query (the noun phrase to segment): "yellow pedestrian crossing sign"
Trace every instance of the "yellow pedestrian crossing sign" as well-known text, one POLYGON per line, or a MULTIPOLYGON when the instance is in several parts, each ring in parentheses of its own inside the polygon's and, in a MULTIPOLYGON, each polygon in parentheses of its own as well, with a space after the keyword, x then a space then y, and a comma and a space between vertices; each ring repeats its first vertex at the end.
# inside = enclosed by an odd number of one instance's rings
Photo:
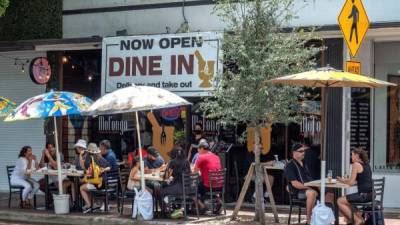
POLYGON ((360 46, 364 38, 369 27, 369 21, 365 10, 361 0, 346 0, 346 1, 338 17, 338 21, 342 32, 345 39, 348 47, 352 56, 355 57, 360 46))

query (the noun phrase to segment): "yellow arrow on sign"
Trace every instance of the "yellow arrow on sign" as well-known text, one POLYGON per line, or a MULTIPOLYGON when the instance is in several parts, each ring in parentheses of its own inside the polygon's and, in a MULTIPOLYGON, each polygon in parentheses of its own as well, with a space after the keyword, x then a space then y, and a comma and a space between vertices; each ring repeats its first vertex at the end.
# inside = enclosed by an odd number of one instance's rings
POLYGON ((352 56, 355 57, 362 42, 366 34, 369 27, 369 21, 365 10, 361 0, 346 0, 346 1, 338 17, 338 21, 342 32, 345 39, 348 47, 352 56))

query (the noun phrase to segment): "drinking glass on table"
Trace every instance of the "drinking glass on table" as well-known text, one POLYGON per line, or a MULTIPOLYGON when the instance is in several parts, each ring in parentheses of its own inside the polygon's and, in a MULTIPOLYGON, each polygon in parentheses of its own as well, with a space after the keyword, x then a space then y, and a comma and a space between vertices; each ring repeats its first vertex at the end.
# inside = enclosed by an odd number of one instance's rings
POLYGON ((331 183, 332 182, 332 178, 333 174, 332 170, 328 170, 327 179, 328 177, 328 182, 331 183))

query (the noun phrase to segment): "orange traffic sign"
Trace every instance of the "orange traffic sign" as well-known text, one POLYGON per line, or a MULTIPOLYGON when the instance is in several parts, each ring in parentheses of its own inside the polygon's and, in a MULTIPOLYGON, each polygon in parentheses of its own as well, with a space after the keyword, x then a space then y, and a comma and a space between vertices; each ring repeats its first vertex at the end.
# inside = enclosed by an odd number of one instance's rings
POLYGON ((346 71, 352 73, 357 74, 361 74, 361 63, 357 61, 346 61, 346 71))
POLYGON ((338 17, 338 21, 342 32, 345 39, 348 47, 352 56, 355 57, 360 46, 364 38, 369 27, 369 21, 365 10, 361 0, 346 0, 346 1, 338 17))

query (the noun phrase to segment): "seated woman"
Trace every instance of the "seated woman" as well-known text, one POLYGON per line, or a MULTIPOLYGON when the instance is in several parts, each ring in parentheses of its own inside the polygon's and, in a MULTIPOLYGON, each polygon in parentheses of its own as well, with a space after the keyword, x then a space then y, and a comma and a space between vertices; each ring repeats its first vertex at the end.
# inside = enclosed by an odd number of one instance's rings
MULTIPOLYGON (((352 149, 351 155, 352 163, 352 169, 350 178, 337 177, 338 181, 347 184, 351 186, 357 183, 358 191, 359 192, 340 197, 337 201, 338 206, 341 213, 345 216, 346 220, 350 222, 352 215, 351 207, 351 203, 360 203, 367 202, 371 201, 372 197, 372 173, 371 168, 369 164, 368 156, 367 152, 360 148, 352 149)), ((364 222, 360 214, 355 214, 354 219, 355 225, 360 225, 364 222)))
POLYGON ((182 189, 182 174, 186 173, 190 173, 190 164, 186 157, 183 149, 181 148, 175 148, 177 149, 173 149, 175 156, 168 164, 164 175, 164 179, 167 180, 171 178, 172 177, 173 178, 170 184, 164 187, 161 192, 161 196, 170 195, 170 194, 177 195, 182 194, 183 190, 182 189))
POLYGON ((172 178, 172 181, 166 186, 161 189, 161 193, 160 194, 162 200, 166 197, 164 196, 173 195, 182 195, 183 193, 182 182, 182 174, 186 173, 186 174, 191 172, 190 168, 190 164, 186 157, 183 149, 178 147, 172 150, 174 157, 168 164, 164 175, 164 180, 168 180, 172 178))
POLYGON ((80 138, 74 146, 75 152, 75 158, 73 163, 78 171, 79 170, 83 170, 83 169, 80 164, 80 155, 85 153, 84 152, 86 151, 87 147, 86 141, 80 138))
POLYGON ((36 162, 36 156, 32 154, 32 148, 29 146, 24 146, 20 151, 15 167, 10 180, 11 185, 20 185, 24 187, 22 194, 22 208, 31 208, 30 201, 39 189, 39 183, 33 179, 26 175, 27 169, 38 169, 38 165, 36 162))
MULTIPOLYGON (((81 166, 85 171, 85 180, 88 181, 80 186, 80 191, 81 195, 85 202, 85 204, 82 208, 83 213, 88 213, 91 209, 91 201, 90 190, 101 188, 103 185, 102 183, 97 185, 91 183, 89 177, 95 176, 94 172, 96 168, 93 168, 92 161, 93 160, 96 167, 100 167, 100 173, 97 175, 101 175, 104 172, 112 170, 107 160, 102 157, 99 149, 95 143, 90 143, 87 148, 87 154, 83 151, 81 152, 80 157, 80 162, 81 166)), ((98 206, 93 208, 99 208, 98 206)))
POLYGON ((132 167, 130 171, 129 178, 128 182, 127 187, 128 190, 132 190, 135 188, 139 189, 141 188, 140 181, 140 165, 139 161, 140 161, 139 157, 134 157, 133 159, 132 157, 131 163, 132 167))

